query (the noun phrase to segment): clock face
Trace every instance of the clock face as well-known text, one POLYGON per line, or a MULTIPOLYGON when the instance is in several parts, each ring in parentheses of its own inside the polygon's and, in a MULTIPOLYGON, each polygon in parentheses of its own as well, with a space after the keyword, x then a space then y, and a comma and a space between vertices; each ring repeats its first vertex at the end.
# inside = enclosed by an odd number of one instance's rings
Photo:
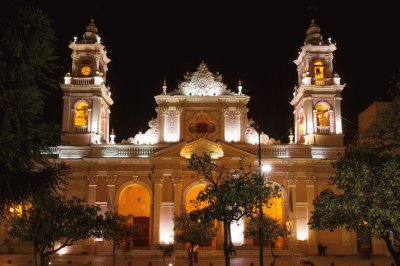
POLYGON ((83 66, 81 69, 81 74, 84 76, 88 76, 91 72, 91 68, 88 66, 83 66))

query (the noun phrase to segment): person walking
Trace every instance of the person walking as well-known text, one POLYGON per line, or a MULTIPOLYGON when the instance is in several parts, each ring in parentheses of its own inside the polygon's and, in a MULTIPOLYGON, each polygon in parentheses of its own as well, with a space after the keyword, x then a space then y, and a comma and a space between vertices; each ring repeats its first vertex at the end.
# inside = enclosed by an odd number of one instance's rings
POLYGON ((199 246, 200 245, 196 244, 193 249, 194 258, 194 262, 198 262, 198 254, 199 246))

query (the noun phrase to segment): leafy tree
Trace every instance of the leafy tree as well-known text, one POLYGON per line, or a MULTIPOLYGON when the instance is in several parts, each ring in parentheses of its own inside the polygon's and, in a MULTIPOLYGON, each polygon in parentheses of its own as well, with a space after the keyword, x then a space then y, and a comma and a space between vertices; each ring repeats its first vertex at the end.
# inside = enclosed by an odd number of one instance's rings
POLYGON ((367 143, 384 152, 393 152, 398 153, 400 146, 400 95, 393 98, 393 99, 385 109, 378 112, 376 117, 366 132, 361 136, 361 140, 363 143, 367 143))
MULTIPOLYGON (((288 235, 288 231, 286 226, 281 224, 275 219, 264 215, 263 219, 261 219, 262 223, 261 224, 261 230, 263 239, 270 244, 270 248, 272 257, 273 257, 273 261, 270 265, 275 265, 275 261, 276 257, 273 251, 273 247, 272 243, 278 239, 278 237, 283 237, 288 235)), ((260 227, 260 221, 259 217, 252 217, 246 227, 244 234, 246 238, 251 237, 259 237, 260 227)))
POLYGON ((58 143, 61 131, 56 126, 47 124, 43 121, 44 101, 46 95, 51 87, 56 88, 57 81, 50 77, 57 68, 55 62, 56 58, 54 29, 46 14, 40 10, 23 5, 18 6, 15 1, 6 0, 0 11, 0 141, 0 217, 4 218, 10 206, 18 205, 28 200, 35 194, 49 194, 57 190, 63 183, 66 168, 64 164, 51 163, 41 157, 41 152, 47 147, 58 143))
POLYGON ((180 216, 174 216, 174 221, 175 241, 182 243, 189 243, 188 254, 189 260, 189 264, 193 266, 193 249, 195 245, 202 245, 207 243, 212 240, 216 233, 212 222, 206 220, 204 221, 191 219, 188 214, 185 213, 180 216))
POLYGON ((383 152, 378 148, 365 145, 360 145, 348 149, 342 157, 335 165, 336 170, 335 175, 330 180, 331 185, 336 187, 337 189, 328 188, 322 191, 313 202, 314 206, 314 210, 309 223, 312 229, 317 230, 323 230, 327 229, 332 231, 341 226, 350 231, 367 230, 375 237, 385 241, 387 249, 393 258, 397 266, 400 266, 400 255, 399 251, 395 249, 391 240, 391 234, 395 241, 399 242, 400 216, 400 156, 396 154, 383 152))
POLYGON ((232 222, 238 221, 245 216, 252 216, 255 211, 255 206, 261 202, 267 205, 270 198, 279 196, 279 188, 271 184, 260 184, 258 175, 251 170, 251 166, 247 171, 241 164, 237 169, 230 170, 216 164, 211 158, 209 154, 205 154, 202 156, 192 154, 189 163, 189 169, 194 170, 208 182, 206 188, 198 194, 197 200, 206 203, 206 207, 195 211, 191 212, 191 216, 203 221, 211 221, 215 220, 222 221, 224 232, 224 254, 226 266, 230 266, 230 251, 233 246, 230 235, 230 226, 232 222))
POLYGON ((113 265, 115 265, 115 251, 118 246, 124 241, 132 237, 141 233, 142 232, 138 225, 133 224, 133 216, 129 215, 120 215, 114 212, 106 212, 104 216, 105 217, 101 216, 100 225, 99 230, 95 233, 96 237, 101 237, 107 240, 112 241, 113 249, 113 265))
POLYGON ((86 205, 83 200, 76 198, 70 200, 66 200, 62 197, 58 195, 41 195, 43 196, 33 198, 31 207, 11 219, 11 228, 10 235, 18 238, 24 241, 32 241, 34 246, 35 262, 37 266, 36 256, 40 255, 40 263, 42 266, 47 265, 48 257, 65 247, 73 245, 77 241, 81 239, 86 239, 92 236, 92 232, 96 230, 98 218, 97 212, 100 210, 97 206, 86 205), (55 245, 58 240, 61 245, 55 245))

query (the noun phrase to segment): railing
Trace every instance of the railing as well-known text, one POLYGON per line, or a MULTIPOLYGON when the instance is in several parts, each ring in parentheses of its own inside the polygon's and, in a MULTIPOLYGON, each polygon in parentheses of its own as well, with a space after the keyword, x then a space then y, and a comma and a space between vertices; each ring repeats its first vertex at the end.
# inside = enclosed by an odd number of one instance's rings
MULTIPOLYGON (((264 158, 289 158, 287 157, 296 158, 311 158, 311 150, 310 146, 304 145, 296 145, 261 145, 261 156, 264 158)), ((239 145, 237 147, 246 151, 257 156, 258 152, 258 145, 253 146, 247 145, 239 145)))
POLYGON ((312 81, 313 81, 313 85, 323 86, 327 86, 332 85, 332 79, 330 78, 313 78, 312 81))
POLYGON ((330 134, 330 126, 317 126, 317 133, 320 134, 330 134))
MULTIPOLYGON (((50 148, 51 154, 58 154, 60 158, 86 158, 84 157, 98 158, 107 157, 116 158, 129 157, 127 158, 142 157, 149 157, 150 155, 170 146, 166 144, 152 145, 144 145, 107 144, 103 145, 81 146, 64 146, 52 147, 50 148)), ((315 147, 311 145, 285 144, 281 145, 262 145, 261 150, 261 156, 268 159, 275 158, 307 158, 330 159, 337 159, 339 154, 344 151, 344 147, 315 147)), ((248 152, 256 156, 258 155, 258 145, 251 145, 241 143, 243 144, 234 144, 235 147, 248 152)), ((42 152, 46 154, 50 154, 50 152, 42 152)))
POLYGON ((106 146, 98 147, 94 147, 92 151, 92 157, 147 157, 161 149, 162 147, 158 146, 148 145, 112 145, 108 145, 106 146))
POLYGON ((87 133, 88 131, 87 126, 75 126, 75 132, 78 133, 87 133))
POLYGON ((90 78, 72 78, 72 84, 75 85, 85 85, 94 84, 94 78, 92 77, 88 77, 90 78))

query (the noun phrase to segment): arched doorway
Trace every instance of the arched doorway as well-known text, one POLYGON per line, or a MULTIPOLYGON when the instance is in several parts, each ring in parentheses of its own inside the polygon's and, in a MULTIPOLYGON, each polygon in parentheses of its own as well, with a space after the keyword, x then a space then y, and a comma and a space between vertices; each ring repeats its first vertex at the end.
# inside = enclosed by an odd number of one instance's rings
POLYGON ((150 194, 147 188, 140 184, 132 184, 127 186, 121 191, 119 195, 118 206, 118 213, 122 215, 133 215, 133 223, 138 225, 141 229, 141 233, 132 239, 126 240, 133 247, 149 247, 150 221, 150 207, 151 199, 150 194))
MULTIPOLYGON (((273 181, 274 185, 278 185, 280 188, 280 192, 281 196, 277 198, 270 198, 268 206, 264 205, 263 206, 263 213, 268 216, 272 218, 277 220, 279 224, 285 224, 284 217, 284 202, 287 198, 286 195, 286 191, 278 184, 274 182, 273 181)), ((279 236, 278 240, 273 243, 274 247, 277 248, 283 248, 284 244, 283 238, 279 236)), ((253 239, 253 243, 254 247, 259 245, 259 240, 256 236, 253 239)))
MULTIPOLYGON (((203 183, 198 182, 187 188, 184 195, 185 195, 185 209, 186 213, 189 213, 194 210, 204 208, 207 204, 203 202, 201 203, 197 202, 196 199, 199 193, 204 189, 205 189, 206 185, 203 183)), ((212 240, 210 243, 203 245, 203 247, 216 247, 216 241, 212 240)))

